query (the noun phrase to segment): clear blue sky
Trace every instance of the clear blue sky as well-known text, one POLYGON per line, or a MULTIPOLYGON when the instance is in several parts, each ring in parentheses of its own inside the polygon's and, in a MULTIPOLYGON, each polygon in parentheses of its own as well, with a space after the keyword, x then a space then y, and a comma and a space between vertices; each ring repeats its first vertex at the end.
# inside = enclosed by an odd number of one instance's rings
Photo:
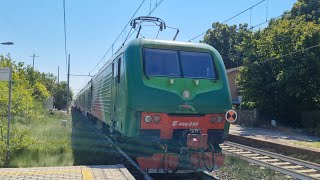
MULTIPOLYGON (((11 41, 15 43, 13 46, 0 46, 0 54, 5 55, 10 53, 13 60, 29 65, 33 64, 30 56, 35 52, 38 56, 35 62, 35 69, 45 72, 49 72, 57 75, 57 67, 60 66, 60 80, 66 80, 66 63, 64 53, 63 12, 62 0, 30 0, 26 1, 16 0, 0 0, 0 42, 11 41)), ((91 69, 93 69, 128 21, 141 2, 143 0, 66 0, 67 39, 67 45, 68 51, 71 55, 71 73, 76 74, 88 74, 91 69)), ((164 0, 160 6, 154 11, 153 15, 161 18, 170 26, 176 27, 180 29, 180 33, 177 39, 179 41, 186 41, 210 28, 212 23, 217 21, 221 22, 244 10, 260 1, 260 0, 178 0, 164 0)), ((284 11, 290 10, 296 0, 268 0, 268 18, 280 16, 284 11)), ((251 24, 256 25, 266 20, 266 2, 265 2, 252 9, 251 24)), ((89 79, 88 77, 71 77, 71 87, 77 93, 89 79)), ((250 11, 247 12, 228 22, 228 24, 250 23, 250 11)), ((150 11, 150 0, 146 0, 142 7, 136 16, 145 15, 150 11)), ((174 35, 174 31, 168 31, 159 36, 164 39, 171 39, 174 35)), ((108 54, 106 59, 101 62, 105 62, 111 56, 108 54)), ((151 0, 152 5, 156 3, 156 0, 151 0)), ((119 39, 122 41, 124 35, 119 39)))

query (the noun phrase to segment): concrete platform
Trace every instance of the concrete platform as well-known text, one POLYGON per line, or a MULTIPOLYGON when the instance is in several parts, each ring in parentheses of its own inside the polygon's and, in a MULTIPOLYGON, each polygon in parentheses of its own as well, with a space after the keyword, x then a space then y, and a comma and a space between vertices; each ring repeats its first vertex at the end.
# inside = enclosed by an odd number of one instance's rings
POLYGON ((111 180, 131 180, 135 179, 127 169, 123 165, 120 164, 116 165, 108 165, 86 166, 78 166, 56 167, 47 167, 25 168, 0 168, 0 179, 3 180, 62 180, 104 180, 106 179, 111 180))
POLYGON ((262 141, 284 145, 287 145, 304 149, 312 150, 318 152, 320 152, 320 148, 310 147, 306 145, 305 146, 300 142, 320 142, 320 137, 311 136, 304 133, 303 132, 299 132, 293 129, 288 128, 268 129, 252 127, 245 127, 237 125, 231 125, 230 128, 229 134, 236 136, 244 137, 262 141))
POLYGON ((306 142, 320 142, 320 137, 310 136, 301 132, 297 132, 296 130, 287 128, 269 129, 248 127, 244 127, 237 125, 231 125, 227 141, 241 144, 260 149, 262 149, 276 153, 294 157, 303 160, 320 164, 320 148, 310 147, 307 146, 306 142))

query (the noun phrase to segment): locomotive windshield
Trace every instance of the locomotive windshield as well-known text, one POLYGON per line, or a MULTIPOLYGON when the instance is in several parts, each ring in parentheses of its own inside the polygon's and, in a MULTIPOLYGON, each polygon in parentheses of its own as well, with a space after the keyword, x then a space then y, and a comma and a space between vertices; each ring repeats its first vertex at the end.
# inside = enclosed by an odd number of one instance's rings
POLYGON ((146 49, 144 50, 145 60, 145 71, 147 76, 175 76, 179 77, 180 76, 180 72, 178 62, 178 56, 177 51, 166 50, 146 49))
POLYGON ((166 50, 154 49, 150 49, 144 48, 144 64, 145 72, 146 76, 162 76, 177 77, 194 78, 215 79, 216 77, 214 70, 212 56, 208 53, 191 52, 181 51, 166 50))
POLYGON ((180 53, 182 69, 183 69, 183 73, 184 77, 189 78, 201 78, 214 79, 215 75, 213 66, 213 62, 210 54, 208 53, 185 52, 184 52, 182 50, 180 53))

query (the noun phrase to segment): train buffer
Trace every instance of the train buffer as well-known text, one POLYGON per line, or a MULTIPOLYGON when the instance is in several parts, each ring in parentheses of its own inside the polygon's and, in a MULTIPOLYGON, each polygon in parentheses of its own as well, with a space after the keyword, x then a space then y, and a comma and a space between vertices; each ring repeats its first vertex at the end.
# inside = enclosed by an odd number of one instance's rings
POLYGON ((121 164, 115 165, 103 165, 81 166, 77 166, 55 167, 45 167, 23 168, 0 168, 0 180, 15 180, 19 179, 38 180, 58 180, 62 179, 64 180, 68 179, 73 180, 95 180, 110 179, 119 180, 117 179, 130 180, 135 179, 127 169, 121 164))

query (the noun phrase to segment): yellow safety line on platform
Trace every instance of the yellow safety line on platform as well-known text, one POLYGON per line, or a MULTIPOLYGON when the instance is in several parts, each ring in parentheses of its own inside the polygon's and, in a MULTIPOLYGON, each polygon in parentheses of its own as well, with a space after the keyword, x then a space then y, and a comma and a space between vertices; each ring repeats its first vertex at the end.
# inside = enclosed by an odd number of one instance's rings
POLYGON ((92 174, 90 169, 86 167, 82 167, 82 172, 83 180, 92 180, 93 178, 92 174))
POLYGON ((10 172, 0 172, 0 175, 52 175, 57 174, 74 173, 81 173, 81 170, 79 169, 77 170, 57 170, 41 171, 36 171, 24 172, 22 171, 18 172, 20 171, 10 172))

